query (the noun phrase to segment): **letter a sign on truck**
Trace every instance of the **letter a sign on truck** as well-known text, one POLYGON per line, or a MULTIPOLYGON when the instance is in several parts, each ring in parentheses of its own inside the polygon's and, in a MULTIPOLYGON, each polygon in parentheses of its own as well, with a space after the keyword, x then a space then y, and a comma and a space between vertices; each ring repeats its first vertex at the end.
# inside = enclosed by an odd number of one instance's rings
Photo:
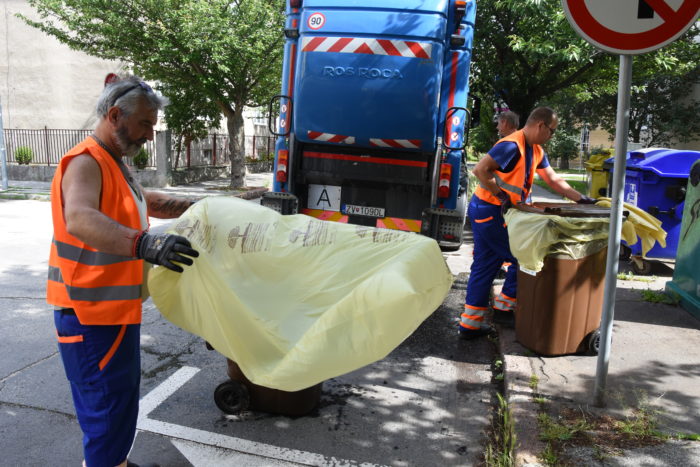
POLYGON ((700 12, 700 0, 561 0, 569 22, 579 35, 595 46, 610 53, 624 55, 642 54, 662 47, 675 40, 696 21, 700 12))

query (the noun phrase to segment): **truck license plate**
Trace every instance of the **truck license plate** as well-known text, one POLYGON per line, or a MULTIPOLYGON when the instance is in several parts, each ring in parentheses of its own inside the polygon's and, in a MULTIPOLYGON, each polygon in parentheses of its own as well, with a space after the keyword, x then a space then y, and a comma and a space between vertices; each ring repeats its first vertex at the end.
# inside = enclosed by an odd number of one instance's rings
POLYGON ((385 209, 380 207, 376 207, 360 206, 347 204, 343 206, 343 213, 347 215, 360 216, 380 218, 385 218, 385 209))

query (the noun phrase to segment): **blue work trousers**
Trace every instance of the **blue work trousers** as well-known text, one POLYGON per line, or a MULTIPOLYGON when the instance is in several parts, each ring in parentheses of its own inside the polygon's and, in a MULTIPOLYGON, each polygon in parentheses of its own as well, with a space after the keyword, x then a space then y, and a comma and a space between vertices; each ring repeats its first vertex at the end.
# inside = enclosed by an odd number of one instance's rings
POLYGON ((504 262, 512 263, 508 268, 502 293, 512 298, 516 298, 518 263, 510 251, 508 234, 504 219, 501 214, 501 207, 485 202, 475 196, 471 199, 468 209, 468 214, 473 232, 474 252, 473 261, 467 286, 466 299, 466 305, 478 308, 484 308, 489 306, 490 294, 493 282, 504 262))
POLYGON ((67 378, 70 383, 76 414, 83 433, 84 456, 87 467, 114 467, 126 459, 135 438, 139 401, 140 367, 140 325, 82 325, 72 311, 56 310, 54 316, 59 343, 59 348, 67 378))

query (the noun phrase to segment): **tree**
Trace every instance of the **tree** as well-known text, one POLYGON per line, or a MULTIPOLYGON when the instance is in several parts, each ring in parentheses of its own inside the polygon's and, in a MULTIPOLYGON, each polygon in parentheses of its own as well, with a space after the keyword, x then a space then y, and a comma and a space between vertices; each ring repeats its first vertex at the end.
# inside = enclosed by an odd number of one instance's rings
MULTIPOLYGON (((700 67, 697 61, 689 63, 696 66, 689 71, 684 71, 682 66, 659 72, 649 72, 643 69, 638 72, 633 71, 633 76, 630 101, 628 140, 650 146, 672 145, 676 142, 684 143, 697 139, 700 132, 700 101, 692 97, 691 92, 694 86, 700 85, 700 67)), ((617 93, 605 93, 593 97, 588 101, 578 103, 575 107, 576 111, 594 126, 600 126, 611 134, 615 135, 616 125, 617 93)))
POLYGON ((231 164, 231 186, 235 189, 244 185, 244 164, 243 109, 247 106, 259 106, 278 90, 283 48, 284 0, 124 0, 116 2, 103 0, 27 0, 40 14, 40 22, 21 17, 25 22, 56 38, 70 47, 104 59, 119 60, 129 63, 138 75, 162 83, 165 92, 182 93, 200 98, 189 107, 197 113, 204 108, 205 120, 214 106, 226 117, 230 142, 231 164))
POLYGON ((563 90, 571 90, 583 84, 594 86, 602 79, 598 70, 614 66, 615 61, 613 57, 596 49, 578 36, 568 24, 559 0, 482 0, 478 2, 475 32, 472 87, 485 103, 493 101, 504 104, 519 115, 523 124, 533 108, 563 90))
MULTIPOLYGON (((559 0, 480 0, 477 5, 472 88, 486 102, 504 103, 512 110, 519 114, 523 123, 535 105, 551 105, 561 116, 560 129, 571 139, 584 122, 601 127, 614 134, 617 102, 618 57, 598 50, 577 35, 566 20, 559 0)), ((695 25, 679 39, 656 52, 635 56, 630 127, 630 137, 636 142, 646 134, 648 141, 662 142, 675 138, 680 141, 692 140, 700 131, 700 121, 695 117, 700 111, 697 102, 688 99, 693 81, 697 83, 700 60, 700 43, 696 39, 700 29, 695 25)))
POLYGON ((200 95, 192 93, 190 89, 184 88, 173 88, 166 84, 160 86, 160 90, 171 101, 165 110, 165 117, 169 128, 173 133, 176 140, 176 168, 183 146, 187 147, 190 142, 205 137, 211 129, 219 127, 222 114, 214 103, 200 95))

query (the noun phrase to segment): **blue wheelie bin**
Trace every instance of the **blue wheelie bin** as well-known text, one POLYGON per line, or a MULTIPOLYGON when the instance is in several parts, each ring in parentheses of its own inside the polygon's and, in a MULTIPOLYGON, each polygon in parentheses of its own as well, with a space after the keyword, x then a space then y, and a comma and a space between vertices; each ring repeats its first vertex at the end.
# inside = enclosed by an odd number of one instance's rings
MULTIPOLYGON (((695 161, 700 160, 700 151, 678 150, 655 148, 628 152, 625 178, 624 201, 646 211, 661 221, 663 229, 667 232, 666 247, 662 248, 658 243, 646 254, 646 258, 675 259, 679 240, 687 185, 691 167, 695 161)), ((641 241, 629 247, 633 257, 632 268, 636 274, 650 274, 652 265, 642 257, 641 241)))

